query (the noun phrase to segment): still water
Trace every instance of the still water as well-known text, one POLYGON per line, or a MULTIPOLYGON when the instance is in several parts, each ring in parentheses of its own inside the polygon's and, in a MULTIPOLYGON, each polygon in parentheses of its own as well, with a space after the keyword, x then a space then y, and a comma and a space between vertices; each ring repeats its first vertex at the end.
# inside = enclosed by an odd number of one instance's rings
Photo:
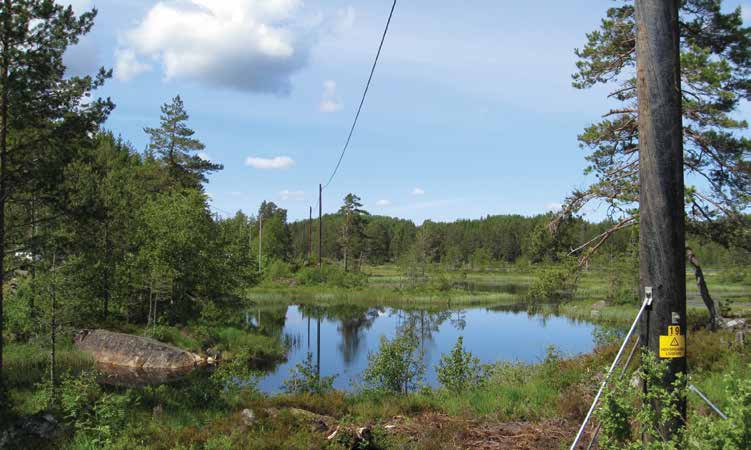
POLYGON ((543 359, 549 346, 554 345, 566 357, 591 351, 595 347, 596 328, 593 324, 553 315, 543 315, 505 309, 472 308, 440 311, 407 310, 385 307, 334 306, 326 308, 290 305, 279 309, 247 312, 246 321, 249 326, 281 337, 290 347, 287 361, 277 366, 259 380, 259 388, 266 393, 280 393, 291 369, 304 360, 309 352, 313 354, 313 363, 317 360, 318 337, 320 336, 320 364, 322 376, 336 375, 334 388, 349 391, 361 380, 361 374, 367 365, 369 353, 377 351, 381 336, 391 339, 397 333, 411 328, 420 340, 426 367, 425 382, 433 386, 437 384, 435 368, 442 354, 450 351, 459 336, 463 336, 464 346, 484 363, 503 361, 539 362, 543 359))

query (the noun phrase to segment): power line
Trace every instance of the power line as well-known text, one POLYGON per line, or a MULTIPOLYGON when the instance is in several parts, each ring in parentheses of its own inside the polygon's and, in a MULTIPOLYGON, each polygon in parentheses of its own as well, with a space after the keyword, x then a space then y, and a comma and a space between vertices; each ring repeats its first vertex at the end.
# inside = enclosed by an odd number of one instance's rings
POLYGON ((394 0, 376 55, 359 106, 345 144, 335 167, 328 181, 323 187, 325 189, 331 182, 336 174, 350 143, 352 137, 369 89, 381 52, 384 42, 388 32, 390 23, 394 12, 397 0, 394 0))

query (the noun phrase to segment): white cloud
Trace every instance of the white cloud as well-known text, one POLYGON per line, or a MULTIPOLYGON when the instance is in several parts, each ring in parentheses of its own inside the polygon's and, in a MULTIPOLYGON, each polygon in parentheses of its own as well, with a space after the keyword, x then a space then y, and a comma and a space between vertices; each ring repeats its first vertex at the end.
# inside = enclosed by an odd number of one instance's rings
POLYGON ((744 21, 747 25, 751 20, 751 5, 745 5, 743 6, 742 7, 742 17, 744 21))
POLYGON ((390 206, 392 204, 390 200, 385 199, 381 199, 376 202, 376 205, 382 207, 390 206))
POLYGON ((423 195, 425 194, 425 190, 421 188, 417 187, 415 187, 412 192, 412 195, 417 195, 415 196, 423 195))
POLYGON ((135 52, 130 49, 119 49, 115 51, 116 62, 115 60, 114 74, 115 78, 121 81, 128 81, 145 72, 152 70, 152 68, 149 64, 139 61, 135 52))
POLYGON ((555 202, 551 202, 545 205, 545 209, 548 211, 559 211, 561 210, 563 205, 560 203, 555 202))
POLYGON ((168 1, 158 1, 134 28, 122 35, 117 65, 125 68, 125 75, 117 75, 127 80, 127 75, 139 74, 138 70, 127 70, 131 62, 140 57, 160 62, 166 80, 183 79, 239 90, 283 94, 291 90, 291 76, 307 64, 311 48, 316 42, 323 20, 309 20, 301 16, 303 0, 194 0, 168 1))
POLYGON ((248 166, 258 169, 289 169, 295 165, 295 161, 291 158, 287 156, 279 156, 270 158, 252 157, 246 158, 245 163, 248 166))
POLYGON ((288 200, 299 201, 304 200, 305 196, 304 191, 297 191, 283 190, 279 192, 280 199, 284 200, 288 200))
POLYGON ((324 89, 321 102, 319 108, 321 112, 329 113, 336 112, 342 109, 342 105, 338 97, 336 90, 336 84, 333 80, 329 80, 324 82, 324 89))
POLYGON ((338 11, 334 27, 336 32, 343 32, 351 29, 354 25, 356 17, 355 10, 353 6, 348 6, 346 9, 338 11))

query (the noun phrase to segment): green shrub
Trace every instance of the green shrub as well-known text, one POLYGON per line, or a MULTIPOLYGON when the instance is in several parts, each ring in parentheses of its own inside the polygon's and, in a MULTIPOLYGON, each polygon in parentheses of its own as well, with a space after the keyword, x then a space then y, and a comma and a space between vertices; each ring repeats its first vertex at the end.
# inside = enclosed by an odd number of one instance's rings
POLYGON ((336 375, 320 377, 317 372, 317 367, 313 364, 312 353, 308 353, 306 359, 302 362, 297 364, 290 372, 289 377, 283 383, 285 392, 292 394, 301 394, 308 393, 322 395, 327 393, 333 390, 333 385, 336 375))
POLYGON ((157 324, 156 326, 147 328, 145 335, 161 342, 167 343, 183 349, 193 351, 195 352, 200 351, 201 346, 200 343, 185 333, 182 332, 179 328, 161 324, 157 324))
POLYGON ((627 449, 680 449, 687 448, 685 429, 680 428, 668 439, 661 431, 673 423, 682 421, 679 404, 686 397, 686 376, 679 373, 670 390, 661 385, 667 373, 667 363, 658 359, 653 354, 645 352, 642 356, 642 364, 637 373, 639 377, 647 386, 646 391, 630 383, 628 378, 614 379, 610 387, 603 398, 603 404, 596 414, 602 425, 599 441, 599 447, 606 450, 627 449), (649 442, 645 445, 642 440, 643 435, 647 437, 649 442), (659 410, 654 406, 660 404, 659 410))
POLYGON ((751 448, 751 378, 743 378, 731 373, 725 376, 724 382, 728 400, 728 404, 724 411, 728 417, 728 421, 714 416, 698 416, 693 418, 689 435, 689 442, 692 447, 713 450, 728 449, 737 450, 751 448))
POLYGON ((273 259, 264 269, 264 274, 267 279, 274 281, 282 280, 291 278, 292 272, 290 265, 284 261, 279 259, 273 259))
POLYGON ((443 272, 439 272, 430 278, 429 288, 441 292, 449 292, 452 288, 452 282, 443 272))
POLYGON ((382 336, 378 352, 369 354, 368 359, 368 365, 363 374, 363 379, 366 385, 371 389, 384 391, 396 394, 405 394, 416 389, 421 382, 425 371, 423 356, 418 340, 412 332, 405 332, 390 341, 382 336))
POLYGON ((436 367, 438 380, 442 385, 451 391, 459 393, 474 388, 481 386, 483 382, 483 371, 480 365, 480 360, 471 353, 465 350, 463 346, 463 337, 460 336, 450 353, 442 355, 438 366, 436 367))
POLYGON ((569 257, 563 260, 560 265, 550 266, 542 269, 540 273, 531 286, 526 295, 526 299, 531 302, 545 302, 560 301, 573 298, 577 285, 579 272, 578 259, 569 257))
POLYGON ((11 341, 24 342, 30 338, 34 331, 34 326, 31 314, 31 306, 32 302, 39 302, 40 300, 32 288, 30 279, 22 279, 18 281, 16 289, 9 289, 4 302, 4 328, 3 332, 9 335, 11 341))
POLYGON ((76 376, 69 373, 63 374, 60 378, 58 388, 53 390, 52 385, 49 380, 38 385, 35 395, 35 401, 40 409, 50 409, 61 414, 63 421, 74 428, 76 432, 89 438, 88 440, 102 446, 107 446, 124 427, 128 411, 131 405, 131 398, 129 393, 122 395, 104 392, 102 388, 97 382, 95 371, 86 371, 76 376))
POLYGON ((300 285, 308 286, 317 285, 321 284, 325 282, 325 278, 322 271, 316 267, 308 267, 310 266, 301 268, 296 274, 295 277, 297 281, 300 285))

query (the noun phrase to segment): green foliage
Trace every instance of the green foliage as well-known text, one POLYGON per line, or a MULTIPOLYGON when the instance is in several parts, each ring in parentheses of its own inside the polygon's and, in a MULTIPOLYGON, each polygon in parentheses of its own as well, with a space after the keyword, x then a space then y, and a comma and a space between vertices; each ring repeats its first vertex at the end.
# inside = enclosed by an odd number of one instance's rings
POLYGON ((266 266, 263 271, 265 277, 269 280, 276 281, 289 279, 292 275, 292 271, 289 264, 279 259, 272 259, 266 266))
POLYGON ((455 345, 449 354, 443 354, 436 369, 438 380, 445 388, 458 393, 480 386, 483 382, 483 372, 479 358, 475 357, 472 353, 465 350, 463 346, 463 337, 459 336, 455 345))
POLYGON ((37 403, 41 409, 50 408, 54 411, 59 411, 64 421, 73 427, 77 432, 89 437, 92 442, 100 446, 107 446, 123 430, 132 401, 130 393, 120 394, 105 392, 97 382, 95 371, 85 371, 76 376, 66 373, 59 379, 59 386, 54 389, 48 380, 38 385, 35 395, 37 403))
POLYGON ((406 394, 416 389, 421 382, 425 371, 422 353, 417 336, 408 330, 389 340, 382 335, 378 351, 368 355, 368 365, 363 374, 363 380, 368 388, 396 394, 406 394))
POLYGON ((231 359, 222 361, 219 365, 209 377, 210 385, 207 386, 210 392, 204 392, 204 395, 213 395, 216 393, 220 394, 226 401, 235 397, 242 391, 248 391, 255 392, 259 375, 258 371, 252 368, 251 362, 254 356, 251 351, 244 349, 239 349, 231 359))
POLYGON ((159 128, 145 128, 144 131, 150 136, 150 143, 148 149, 149 155, 156 155, 167 165, 167 169, 174 182, 179 186, 185 188, 200 189, 202 184, 207 182, 206 174, 222 169, 223 165, 213 163, 202 158, 197 152, 203 151, 206 146, 192 136, 196 133, 185 124, 189 117, 181 98, 179 95, 161 107, 162 114, 160 118, 161 123, 159 128))
MULTIPOLYGON (((748 71, 751 66, 751 29, 744 24, 741 8, 728 10, 721 0, 687 0, 679 3, 680 60, 684 138, 683 146, 686 180, 700 179, 707 182, 687 187, 686 202, 687 230, 726 246, 736 245, 747 250, 751 249, 747 211, 751 199, 748 195, 749 173, 746 169, 751 142, 747 137, 748 123, 738 113, 740 104, 749 97, 748 71)), ((585 173, 592 174, 597 181, 586 190, 574 192, 567 200, 567 209, 576 212, 592 201, 601 201, 609 205, 611 210, 623 212, 625 217, 632 216, 638 208, 639 194, 639 167, 634 161, 639 139, 636 82, 636 17, 634 1, 625 1, 608 9, 598 29, 587 34, 584 47, 575 51, 578 60, 573 86, 582 90, 605 84, 611 91, 609 97, 620 102, 601 121, 586 128, 579 138, 582 147, 588 152, 585 173)))
POLYGON ((313 358, 312 353, 308 353, 305 360, 294 367, 289 373, 288 378, 284 380, 283 385, 286 392, 292 394, 303 394, 308 393, 312 394, 323 395, 333 390, 333 383, 337 375, 320 377, 313 362, 313 358))
POLYGON ((342 226, 340 230, 339 242, 343 253, 345 272, 349 269, 350 260, 361 255, 364 249, 366 238, 365 229, 367 212, 362 209, 361 199, 356 195, 350 193, 345 196, 342 207, 340 208, 339 213, 342 217, 342 226))
POLYGON ((554 266, 549 266, 539 269, 539 274, 530 288, 526 295, 527 300, 534 302, 551 302, 565 300, 573 297, 577 285, 579 274, 579 270, 578 262, 576 258, 569 257, 564 259, 562 263, 554 266))
POLYGON ((656 358, 653 354, 645 352, 641 355, 642 364, 636 375, 647 385, 646 391, 631 384, 627 378, 613 380, 611 386, 604 396, 602 405, 596 414, 603 425, 599 442, 601 448, 611 450, 628 448, 633 449, 645 448, 654 449, 679 449, 686 448, 686 433, 684 427, 678 427, 669 439, 661 431, 676 424, 682 425, 683 420, 678 406, 681 401, 685 400, 687 381, 685 375, 679 374, 668 389, 663 386, 667 371, 667 363, 656 358), (642 436, 647 436, 648 444, 643 443, 642 436))
POLYGON ((368 279, 367 275, 357 272, 350 272, 344 271, 341 267, 334 265, 324 265, 322 269, 315 267, 304 267, 298 271, 295 277, 299 284, 307 286, 311 286, 324 284, 332 287, 349 288, 358 288, 366 286, 368 279))
POLYGON ((734 373, 727 373, 724 378, 725 389, 728 403, 724 410, 729 420, 723 420, 715 416, 706 416, 698 415, 694 417, 690 425, 689 442, 693 447, 711 450, 738 450, 751 448, 751 378, 745 378, 734 373))

